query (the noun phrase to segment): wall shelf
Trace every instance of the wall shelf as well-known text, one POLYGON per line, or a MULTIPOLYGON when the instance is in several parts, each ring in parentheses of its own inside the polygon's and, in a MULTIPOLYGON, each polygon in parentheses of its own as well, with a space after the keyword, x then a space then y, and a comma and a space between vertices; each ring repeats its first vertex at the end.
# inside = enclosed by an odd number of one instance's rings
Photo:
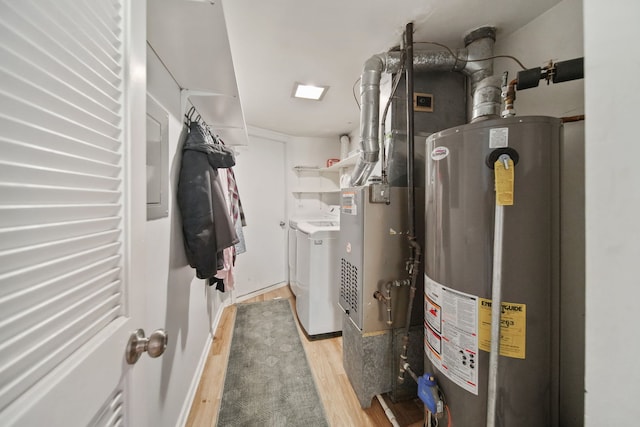
POLYGON ((294 166, 293 169, 296 173, 313 172, 320 172, 321 170, 322 169, 316 166, 294 166))
POLYGON ((341 191, 338 187, 334 189, 298 189, 290 191, 295 195, 306 194, 323 194, 338 193, 341 191))
POLYGON ((360 155, 360 152, 356 152, 348 157, 336 163, 329 167, 305 166, 301 165, 293 167, 293 170, 297 173, 313 172, 318 173, 335 173, 339 172, 343 169, 355 165, 360 155))
POLYGON ((356 152, 348 157, 336 163, 329 167, 321 168, 321 171, 326 172, 338 172, 342 169, 355 165, 360 155, 360 152, 356 152))
POLYGON ((340 189, 336 188, 335 190, 295 190, 290 193, 294 195, 294 197, 300 197, 304 194, 336 194, 340 193, 340 189))
POLYGON ((181 115, 188 111, 190 103, 206 123, 229 145, 248 145, 248 134, 236 78, 222 2, 201 2, 189 1, 157 0, 148 3, 147 12, 147 42, 150 48, 158 57, 181 89, 181 115))

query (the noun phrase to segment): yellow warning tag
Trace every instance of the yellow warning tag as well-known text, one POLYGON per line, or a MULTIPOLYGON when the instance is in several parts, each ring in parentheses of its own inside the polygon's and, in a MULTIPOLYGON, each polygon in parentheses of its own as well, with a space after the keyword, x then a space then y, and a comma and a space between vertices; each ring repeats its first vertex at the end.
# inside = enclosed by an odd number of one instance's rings
POLYGON ((494 166, 496 198, 496 204, 500 206, 510 206, 514 204, 514 165, 513 160, 508 159, 508 170, 505 166, 504 162, 501 160, 497 160, 494 166))

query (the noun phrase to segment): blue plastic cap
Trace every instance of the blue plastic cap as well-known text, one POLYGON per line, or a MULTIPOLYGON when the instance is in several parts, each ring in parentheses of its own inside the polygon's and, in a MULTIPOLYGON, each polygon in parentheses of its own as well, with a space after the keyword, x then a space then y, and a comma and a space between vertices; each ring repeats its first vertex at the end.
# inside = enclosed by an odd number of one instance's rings
POLYGON ((436 384, 435 378, 432 374, 428 373, 425 373, 423 377, 426 385, 429 386, 435 386, 436 384))

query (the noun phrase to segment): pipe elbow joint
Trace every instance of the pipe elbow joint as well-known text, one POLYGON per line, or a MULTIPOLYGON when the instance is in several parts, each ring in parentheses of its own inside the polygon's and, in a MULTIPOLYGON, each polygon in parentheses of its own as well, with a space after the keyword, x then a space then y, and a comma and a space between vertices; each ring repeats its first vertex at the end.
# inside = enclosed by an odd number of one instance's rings
POLYGON ((385 55, 381 54, 376 54, 371 57, 365 61, 363 68, 363 75, 368 72, 381 73, 385 70, 386 66, 386 59, 385 55))

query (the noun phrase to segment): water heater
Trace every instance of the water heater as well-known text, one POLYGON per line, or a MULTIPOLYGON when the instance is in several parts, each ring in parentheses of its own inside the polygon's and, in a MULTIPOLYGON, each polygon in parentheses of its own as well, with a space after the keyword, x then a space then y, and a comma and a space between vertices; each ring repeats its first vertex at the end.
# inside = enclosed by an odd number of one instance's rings
POLYGON ((501 326, 496 399, 496 426, 557 426, 559 336, 559 158, 562 126, 558 119, 547 117, 513 117, 479 122, 445 130, 432 135, 427 140, 426 158, 424 331, 425 371, 434 374, 444 395, 452 425, 469 427, 486 426, 489 351, 491 336, 491 300, 495 196, 491 154, 509 152, 516 162, 514 170, 514 206, 504 206, 501 326))

